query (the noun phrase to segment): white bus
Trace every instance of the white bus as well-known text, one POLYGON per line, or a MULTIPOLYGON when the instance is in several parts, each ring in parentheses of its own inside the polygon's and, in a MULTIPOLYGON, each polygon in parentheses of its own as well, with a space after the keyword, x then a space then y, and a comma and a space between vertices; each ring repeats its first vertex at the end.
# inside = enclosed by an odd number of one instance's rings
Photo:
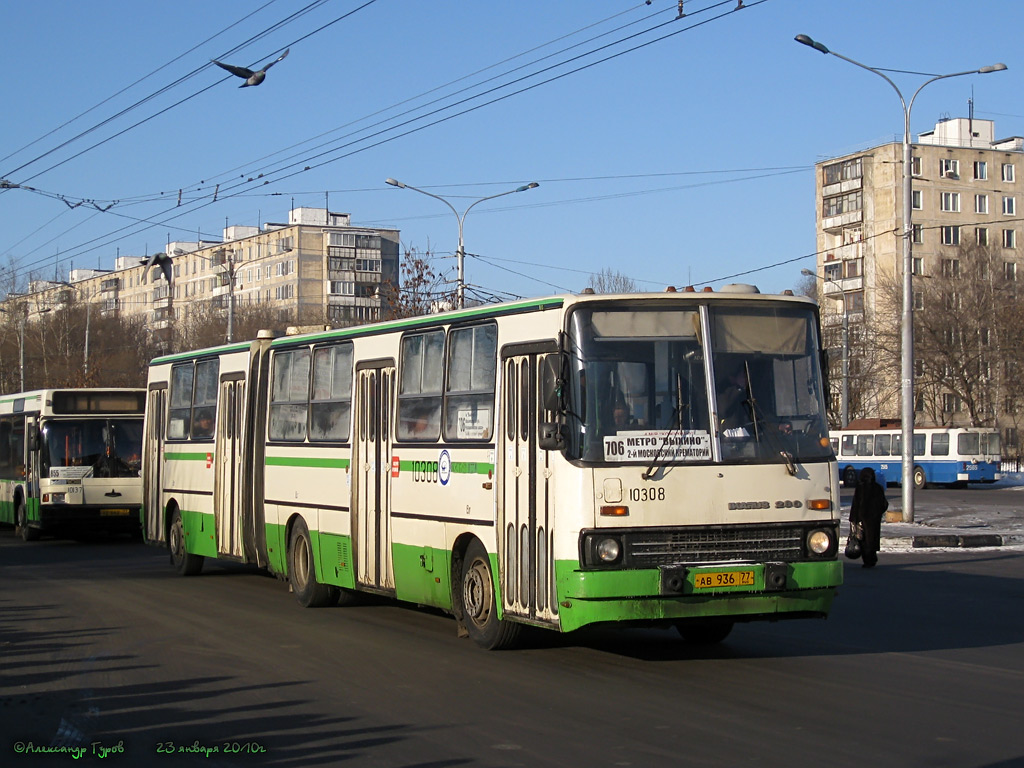
MULTIPOLYGON (((963 487, 969 482, 994 483, 1001 478, 1000 434, 998 429, 983 427, 932 427, 914 429, 914 442, 913 482, 916 489, 921 489, 930 484, 963 487)), ((860 469, 867 467, 884 476, 886 483, 902 484, 902 433, 899 425, 880 420, 860 420, 864 422, 877 421, 877 426, 855 423, 850 427, 832 433, 833 444, 838 460, 840 476, 846 486, 854 486, 860 469)))
POLYGON ((50 389, 0 396, 0 523, 11 524, 26 542, 46 533, 140 532, 142 433, 145 389, 50 389))
POLYGON ((287 580, 302 606, 330 605, 369 592, 443 609, 454 615, 460 630, 484 648, 510 647, 524 624, 566 631, 601 622, 671 625, 691 642, 717 642, 739 621, 826 616, 843 573, 838 558, 839 482, 825 422, 816 304, 800 297, 760 295, 751 285, 720 292, 558 296, 311 334, 271 338, 157 358, 150 364, 143 472, 146 540, 170 549, 172 563, 181 574, 197 574, 207 558, 257 564, 287 580), (727 419, 716 394, 730 376, 741 381, 740 417, 727 419))

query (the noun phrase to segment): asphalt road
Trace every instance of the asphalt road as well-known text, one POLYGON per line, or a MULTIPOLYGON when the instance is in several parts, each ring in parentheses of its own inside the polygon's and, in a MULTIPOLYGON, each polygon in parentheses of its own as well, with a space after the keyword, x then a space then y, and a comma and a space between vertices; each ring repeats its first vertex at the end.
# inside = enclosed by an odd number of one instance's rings
POLYGON ((125 540, 81 542, 45 540, 27 546, 5 528, 0 540, 0 766, 72 765, 72 755, 24 751, 49 746, 82 747, 81 761, 114 765, 299 766, 788 766, 799 765, 988 768, 1024 765, 1024 553, 1018 549, 884 554, 876 570, 847 563, 846 579, 829 620, 740 625, 720 647, 697 650, 684 646, 670 630, 589 630, 566 637, 536 631, 521 650, 489 654, 456 637, 454 622, 442 614, 380 600, 349 608, 300 609, 284 583, 246 568, 213 566, 194 578, 174 576, 163 551, 125 540))

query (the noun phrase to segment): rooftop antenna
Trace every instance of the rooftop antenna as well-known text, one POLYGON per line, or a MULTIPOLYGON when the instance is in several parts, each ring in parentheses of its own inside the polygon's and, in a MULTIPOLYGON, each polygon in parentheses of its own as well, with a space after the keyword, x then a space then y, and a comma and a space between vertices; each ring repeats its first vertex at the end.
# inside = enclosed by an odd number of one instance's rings
POLYGON ((971 139, 971 145, 973 145, 973 128, 974 106, 974 90, 972 84, 971 89, 971 96, 968 100, 969 122, 969 139, 971 139))

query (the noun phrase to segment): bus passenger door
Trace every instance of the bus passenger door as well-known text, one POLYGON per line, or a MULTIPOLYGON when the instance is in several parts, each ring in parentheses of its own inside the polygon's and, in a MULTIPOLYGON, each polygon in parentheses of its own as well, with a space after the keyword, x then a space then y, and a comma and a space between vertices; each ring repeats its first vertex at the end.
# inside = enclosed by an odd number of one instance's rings
POLYGON ((390 419, 393 409, 395 370, 394 365, 370 364, 357 370, 356 385, 356 410, 353 449, 353 550, 355 554, 357 584, 376 590, 394 591, 394 577, 391 553, 390 485, 391 473, 390 459, 391 449, 390 419))
POLYGON ((218 406, 218 419, 214 452, 215 470, 215 521, 217 548, 218 554, 236 558, 243 557, 241 515, 243 497, 241 485, 242 469, 242 450, 241 431, 245 381, 238 379, 233 380, 221 379, 218 406))
POLYGON ((144 441, 146 447, 143 498, 145 519, 144 524, 145 537, 148 541, 161 542, 165 541, 164 530, 164 512, 162 500, 162 482, 164 455, 166 388, 150 389, 148 395, 146 421, 147 434, 144 441))
POLYGON ((502 364, 502 417, 499 441, 501 490, 498 501, 498 539, 503 608, 505 613, 548 622, 557 622, 552 544, 553 540, 553 499, 549 455, 537 446, 538 400, 538 353, 503 357, 502 364))

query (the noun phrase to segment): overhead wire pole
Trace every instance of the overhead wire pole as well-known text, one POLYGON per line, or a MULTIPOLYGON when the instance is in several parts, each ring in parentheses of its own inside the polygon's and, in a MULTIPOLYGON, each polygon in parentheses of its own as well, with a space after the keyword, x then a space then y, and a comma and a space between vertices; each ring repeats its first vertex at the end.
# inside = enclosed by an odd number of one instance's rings
POLYGON ((824 54, 830 54, 881 77, 895 90, 900 99, 904 120, 903 142, 902 207, 903 229, 902 233, 903 277, 901 328, 901 370, 902 512, 904 522, 914 522, 914 453, 913 449, 914 407, 913 377, 914 373, 913 331, 912 190, 912 150, 910 126, 911 111, 915 100, 924 87, 939 80, 973 74, 984 74, 1008 69, 1001 63, 967 71, 932 76, 918 87, 908 103, 900 89, 884 72, 856 61, 829 49, 823 44, 803 34, 798 34, 795 40, 824 54))
POLYGON ((458 225, 457 272, 456 305, 458 309, 464 308, 465 288, 465 282, 464 265, 465 253, 463 233, 465 217, 473 207, 482 202, 504 196, 533 189, 540 185, 535 181, 511 190, 478 199, 468 206, 461 215, 457 210, 446 198, 406 184, 392 178, 387 178, 384 183, 403 189, 409 189, 439 200, 447 205, 455 215, 458 221, 458 225))

